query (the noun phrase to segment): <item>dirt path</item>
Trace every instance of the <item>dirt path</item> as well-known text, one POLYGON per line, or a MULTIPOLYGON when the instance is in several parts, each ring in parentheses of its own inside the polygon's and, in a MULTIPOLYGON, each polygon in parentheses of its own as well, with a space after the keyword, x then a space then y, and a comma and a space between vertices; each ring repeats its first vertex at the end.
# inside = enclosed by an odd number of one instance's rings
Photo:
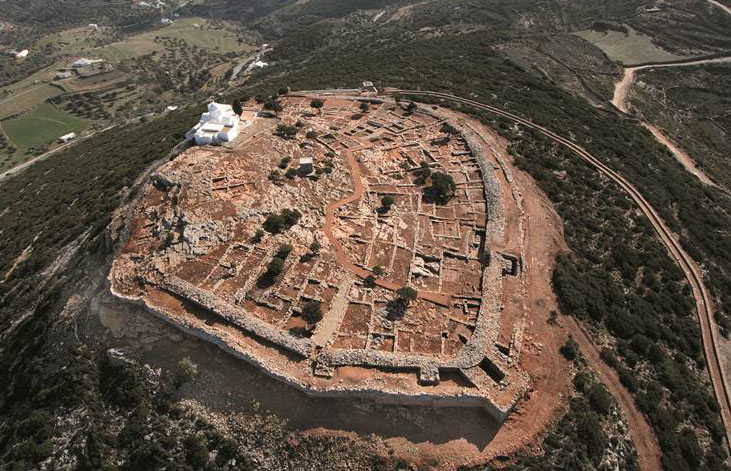
MULTIPOLYGON (((352 150, 345 150, 344 153, 349 166, 354 187, 354 192, 347 197, 329 204, 326 208, 325 213, 325 220, 323 231, 333 247, 337 263, 352 273, 363 279, 371 275, 371 272, 350 262, 347 257, 338 239, 334 236, 332 231, 335 218, 335 214, 338 209, 348 204, 358 201, 363 196, 364 190, 360 168, 352 150)), ((443 306, 449 306, 449 297, 441 294, 422 290, 417 290, 418 296, 419 297, 443 306)), ((395 283, 381 279, 376 279, 376 285, 394 291, 404 287, 395 283)))
MULTIPOLYGON (((713 318, 713 309, 709 294, 696 263, 683 249, 676 236, 667 226, 655 210, 645 199, 639 191, 624 178, 580 146, 548 129, 519 116, 490 105, 444 93, 413 90, 390 90, 386 93, 396 93, 404 95, 427 96, 453 101, 491 112, 537 131, 574 152, 580 158, 620 186, 635 202, 650 222, 658 237, 685 275, 691 287, 695 301, 701 329, 704 352, 716 399, 720 406, 728 443, 731 443, 731 402, 718 348, 717 334, 713 318)), ((652 450, 642 449, 638 447, 638 454, 643 453, 642 461, 652 462, 652 450)), ((618 391, 611 391, 621 400, 622 396, 618 391)), ((630 404, 622 404, 624 408, 630 409, 630 404)))
MULTIPOLYGON (((691 66, 713 63, 718 63, 731 62, 731 57, 721 57, 713 59, 706 59, 690 60, 683 62, 656 64, 625 68, 623 77, 620 81, 616 83, 612 103, 617 109, 624 113, 630 114, 629 109, 628 98, 630 90, 634 81, 635 73, 640 70, 659 68, 691 66)), ((647 122, 641 121, 642 125, 648 129, 660 143, 667 147, 675 157, 687 171, 695 176, 702 182, 707 185, 717 187, 713 180, 700 169, 697 167, 696 163, 689 154, 684 151, 674 143, 657 127, 647 122)), ((715 4, 714 0, 708 0, 715 4)))
POLYGON ((568 325, 584 356, 588 361, 599 379, 612 393, 622 408, 625 417, 628 423, 633 442, 638 453, 638 459, 641 470, 662 470, 661 459, 662 454, 654 432, 647 421, 644 415, 637 407, 634 399, 628 390, 622 385, 616 372, 601 359, 599 350, 582 327, 577 322, 573 317, 566 317, 568 325))
POLYGON ((649 69, 675 67, 683 67, 700 65, 714 63, 720 63, 731 62, 731 56, 708 59, 691 59, 681 62, 673 62, 653 64, 625 68, 623 77, 620 81, 616 83, 612 103, 616 108, 625 113, 628 112, 627 98, 631 87, 633 83, 635 74, 637 71, 649 69))

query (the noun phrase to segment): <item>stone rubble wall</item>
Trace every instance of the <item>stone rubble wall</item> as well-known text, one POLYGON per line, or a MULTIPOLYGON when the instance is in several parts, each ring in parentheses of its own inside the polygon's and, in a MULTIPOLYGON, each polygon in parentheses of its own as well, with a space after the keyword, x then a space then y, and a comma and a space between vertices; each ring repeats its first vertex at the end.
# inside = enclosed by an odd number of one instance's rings
POLYGON ((288 386, 293 387, 311 397, 322 398, 357 399, 372 400, 382 404, 402 406, 441 407, 465 407, 470 408, 481 407, 494 419, 500 423, 504 421, 513 406, 501 408, 495 405, 492 401, 480 394, 460 393, 451 394, 427 393, 414 393, 370 386, 350 387, 337 384, 325 387, 318 387, 304 382, 283 372, 279 367, 279 361, 268 361, 255 353, 227 342, 212 328, 204 323, 193 323, 173 317, 148 303, 142 298, 131 298, 118 293, 110 285, 110 291, 113 296, 125 302, 139 306, 157 318, 179 329, 186 334, 202 340, 216 346, 225 352, 258 368, 266 375, 288 386))
POLYGON ((216 314, 228 322, 239 328, 278 345, 305 358, 309 357, 315 345, 308 339, 296 338, 247 313, 243 310, 224 301, 214 295, 195 286, 175 276, 167 276, 162 287, 168 291, 192 302, 216 314))

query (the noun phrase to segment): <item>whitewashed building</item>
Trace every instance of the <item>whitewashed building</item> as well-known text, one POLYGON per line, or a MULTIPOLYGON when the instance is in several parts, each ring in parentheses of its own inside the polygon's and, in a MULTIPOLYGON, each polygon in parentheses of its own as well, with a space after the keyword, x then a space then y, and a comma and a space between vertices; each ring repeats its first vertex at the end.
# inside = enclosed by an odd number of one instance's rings
POLYGON ((200 122, 185 135, 190 139, 194 139, 197 145, 207 145, 224 142, 232 141, 239 134, 240 122, 239 116, 234 113, 231 105, 220 104, 213 102, 208 105, 208 111, 201 114, 200 122))
POLYGON ((76 138, 77 137, 76 133, 72 132, 59 137, 58 140, 61 143, 67 143, 76 138))
POLYGON ((79 59, 75 61, 72 65, 73 68, 83 68, 88 67, 94 64, 104 62, 104 60, 102 59, 97 59, 79 58, 79 59))
POLYGON ((28 49, 24 49, 22 50, 14 53, 16 59, 17 58, 23 58, 29 55, 29 51, 28 49))

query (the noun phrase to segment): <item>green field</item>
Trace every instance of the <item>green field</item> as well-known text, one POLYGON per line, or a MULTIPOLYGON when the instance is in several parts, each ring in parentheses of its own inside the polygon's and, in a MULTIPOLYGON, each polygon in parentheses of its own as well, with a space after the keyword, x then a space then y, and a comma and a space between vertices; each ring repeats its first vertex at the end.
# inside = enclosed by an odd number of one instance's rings
POLYGON ((0 100, 0 120, 5 119, 9 117, 25 111, 41 104, 49 98, 59 95, 63 93, 60 89, 46 84, 39 84, 17 92, 14 92, 6 98, 0 100))
POLYGON ((630 65, 651 62, 673 61, 687 56, 677 55, 660 48, 653 43, 651 37, 639 33, 631 28, 628 28, 628 33, 613 31, 602 32, 591 30, 582 31, 576 34, 600 49, 612 60, 625 65, 630 65))
POLYGON ((21 150, 25 150, 31 147, 40 147, 54 142, 58 137, 71 132, 79 132, 88 127, 90 121, 69 115, 49 103, 45 103, 19 117, 4 121, 2 125, 5 132, 14 144, 21 150))

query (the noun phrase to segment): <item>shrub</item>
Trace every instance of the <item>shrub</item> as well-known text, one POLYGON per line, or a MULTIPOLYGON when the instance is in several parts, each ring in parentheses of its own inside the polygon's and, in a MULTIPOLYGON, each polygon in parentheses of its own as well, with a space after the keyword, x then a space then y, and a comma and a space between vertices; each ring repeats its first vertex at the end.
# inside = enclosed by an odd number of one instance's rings
POLYGON ((322 100, 318 99, 315 99, 311 101, 310 106, 311 107, 314 109, 319 110, 324 106, 324 102, 322 100))
POLYGON ((400 300, 407 306, 414 300, 415 300, 418 294, 416 290, 410 287, 404 287, 397 290, 396 292, 398 295, 400 300))
POLYGON ((587 395, 591 406, 594 411, 602 415, 607 415, 613 402, 611 396, 605 388, 604 386, 599 383, 594 383, 589 389, 587 395))
POLYGON ((579 351, 579 347, 576 341, 570 336, 566 341, 564 345, 559 349, 560 352, 567 360, 572 361, 578 356, 579 351))
POLYGON ((279 248, 279 249, 275 257, 284 260, 288 257, 293 250, 293 246, 289 244, 282 244, 279 248))
POLYGON ((265 220, 263 226, 264 230, 271 233, 276 234, 288 229, 297 223, 301 216, 299 211, 286 208, 281 211, 279 215, 273 214, 269 215, 265 220))
POLYGON ((283 270, 285 265, 285 261, 283 258, 275 257, 268 263, 266 275, 272 279, 279 275, 283 270))
POLYGON ((271 233, 276 234, 282 231, 286 226, 285 220, 282 216, 274 214, 275 215, 268 215, 264 223, 263 227, 266 231, 271 233))
POLYGON ((187 462, 195 469, 200 469, 207 465, 209 460, 209 452, 205 438, 201 435, 187 437, 184 441, 185 454, 187 462))
POLYGON ((380 277, 384 275, 385 273, 385 271, 382 266, 378 265, 377 265, 372 268, 372 270, 373 274, 378 277, 380 277))
POLYGON ((316 240, 312 242, 309 247, 310 251, 314 254, 318 254, 321 248, 321 244, 316 240))
POLYGON ((456 183, 451 175, 440 172, 435 172, 431 177, 431 185, 425 189, 425 193, 438 204, 446 204, 454 196, 456 189, 456 183))
POLYGON ((290 139, 297 135, 298 130, 299 129, 295 126, 283 124, 278 124, 275 133, 276 135, 286 139, 290 139))
POLYGON ((313 300, 307 302, 303 308, 302 315, 305 320, 310 324, 314 324, 320 321, 323 316, 321 308, 321 303, 313 300))
POLYGON ((192 381, 198 373, 198 369, 196 364, 191 361, 189 357, 185 357, 178 362, 176 371, 175 376, 175 386, 179 387, 188 382, 192 381))

